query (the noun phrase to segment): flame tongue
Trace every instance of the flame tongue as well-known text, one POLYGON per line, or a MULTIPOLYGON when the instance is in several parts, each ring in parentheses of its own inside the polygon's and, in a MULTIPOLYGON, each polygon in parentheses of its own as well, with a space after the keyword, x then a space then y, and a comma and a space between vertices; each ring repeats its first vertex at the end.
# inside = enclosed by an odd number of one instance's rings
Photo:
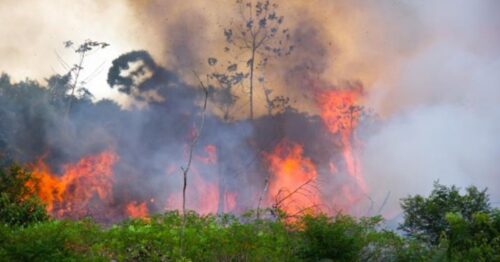
POLYGON ((273 204, 277 205, 289 214, 295 214, 305 208, 313 207, 319 203, 319 198, 315 191, 310 189, 314 185, 317 174, 316 167, 310 158, 303 156, 303 149, 302 145, 290 142, 287 140, 283 140, 269 153, 265 153, 264 156, 269 165, 269 170, 272 175, 270 179, 268 198, 275 199, 273 204))
POLYGON ((105 151, 99 154, 84 157, 74 164, 68 164, 63 167, 63 174, 59 176, 54 175, 49 167, 40 159, 33 169, 33 175, 34 181, 29 181, 29 186, 35 187, 38 192, 39 197, 47 204, 47 210, 55 216, 60 217, 70 216, 73 217, 82 217, 91 213, 90 206, 93 199, 99 199, 101 203, 108 204, 111 202, 111 198, 113 181, 113 166, 119 157, 112 151, 105 151))
POLYGON ((355 88, 338 90, 318 91, 316 96, 316 100, 321 112, 321 118, 330 132, 335 135, 339 135, 342 148, 342 153, 348 175, 355 179, 358 188, 364 193, 368 190, 363 176, 359 159, 355 151, 357 143, 354 133, 355 128, 358 126, 362 108, 358 106, 362 93, 362 88, 355 88))

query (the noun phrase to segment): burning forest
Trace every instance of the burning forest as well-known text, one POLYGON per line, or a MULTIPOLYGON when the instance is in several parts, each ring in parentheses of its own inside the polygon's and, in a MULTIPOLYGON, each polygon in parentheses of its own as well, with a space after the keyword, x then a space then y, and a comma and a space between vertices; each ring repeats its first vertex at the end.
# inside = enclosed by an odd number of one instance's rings
POLYGON ((247 210, 273 208, 296 214, 303 212, 356 213, 358 204, 366 202, 369 198, 368 186, 363 176, 359 153, 362 145, 356 129, 376 118, 363 107, 364 85, 355 81, 335 86, 301 69, 300 61, 292 70, 300 70, 302 99, 311 101, 310 110, 299 110, 288 96, 275 94, 273 88, 265 85, 281 83, 265 79, 264 73, 271 72, 284 59, 293 59, 294 52, 304 52, 303 32, 288 29, 276 3, 262 2, 254 6, 238 3, 243 18, 221 32, 226 54, 206 57, 206 74, 195 71, 189 77, 159 64, 149 52, 142 50, 125 53, 114 59, 107 75, 107 84, 136 103, 125 107, 106 99, 95 101, 80 76, 84 71, 85 57, 103 52, 112 44, 87 40, 78 44, 67 40, 63 46, 73 50, 80 61, 65 74, 52 76, 45 85, 29 81, 13 83, 6 74, 2 78, 2 154, 10 159, 22 162, 32 169, 33 179, 27 182, 45 204, 49 213, 56 218, 81 218, 89 216, 104 222, 117 221, 129 217, 146 217, 152 214, 184 208, 203 214, 228 213, 239 214, 247 210), (252 46, 240 47, 245 41, 254 41, 252 46), (231 55, 236 50, 244 50, 243 55, 231 55), (245 58, 249 60, 244 65, 237 61, 245 58), (259 24, 248 23, 258 18, 259 24), (183 185, 183 172, 187 181, 183 185))
MULTIPOLYGON (((176 225, 180 253, 157 261, 196 256, 186 254, 190 222, 232 230, 231 225, 256 226, 250 230, 266 234, 265 223, 276 223, 282 232, 317 232, 328 232, 328 243, 341 239, 333 228, 310 229, 348 224, 360 234, 377 231, 383 217, 389 229, 404 220, 397 229, 424 244, 419 251, 436 257, 445 245, 451 257, 455 234, 450 234, 461 223, 492 223, 491 244, 498 243, 498 234, 493 232, 500 196, 500 106, 500 71, 499 3, 487 0, 476 5, 466 1, 418 2, 382 0, 375 3, 342 0, 290 1, 219 0, 214 2, 191 0, 104 1, 23 3, 6 0, 0 4, 0 16, 11 22, 0 30, 4 40, 0 45, 0 207, 0 222, 23 225, 24 217, 10 218, 25 211, 36 217, 56 221, 92 221, 105 226, 126 223, 159 223, 154 217, 162 217, 176 225), (419 214, 439 209, 438 225, 419 214), (8 211, 16 205, 23 211, 8 211)), ((315 260, 336 255, 308 256, 306 246, 285 254, 315 260)), ((404 238, 400 247, 381 249, 380 254, 414 247, 404 238)), ((247 261, 237 255, 221 261, 247 261)), ((355 252, 360 254, 377 245, 364 243, 366 248, 355 252)), ((413 255, 402 256, 393 261, 406 261, 413 255)), ((0 261, 6 251, 0 245, 0 261)), ((118 256, 101 250, 109 258, 118 256)))
MULTIPOLYGON (((6 132, 9 136, 4 151, 7 156, 30 165, 34 179, 28 182, 47 206, 49 213, 58 218, 81 218, 89 216, 102 221, 114 221, 129 217, 146 217, 151 214, 180 209, 182 204, 182 170, 192 149, 192 155, 186 191, 186 207, 203 214, 228 212, 237 214, 249 209, 275 207, 294 213, 310 209, 321 210, 325 212, 350 212, 355 205, 366 198, 367 186, 363 177, 357 153, 358 142, 355 129, 362 120, 362 108, 358 103, 362 98, 362 87, 330 88, 310 87, 321 115, 302 113, 287 105, 278 113, 256 117, 252 120, 245 119, 229 121, 207 112, 202 130, 198 125, 201 110, 199 103, 202 92, 196 87, 181 82, 174 73, 156 65, 145 51, 129 53, 115 60, 110 76, 117 67, 140 61, 151 68, 151 76, 138 86, 122 88, 152 89, 165 100, 149 102, 147 108, 126 111, 110 101, 92 102, 83 98, 76 98, 70 112, 66 116, 66 96, 54 98, 54 86, 44 87, 29 83, 11 84, 7 76, 2 77, 5 84, 2 94, 8 101, 2 105, 12 105, 13 119, 26 119, 16 124, 22 132, 6 132), (40 92, 36 104, 19 104, 11 97, 20 97, 19 91, 40 92), (23 136, 29 136, 42 130, 48 133, 34 136, 28 140, 21 140, 23 136), (190 143, 196 135, 200 140, 190 149, 190 143), (55 99, 63 99, 60 104, 54 103, 55 99)), ((49 82, 61 85, 69 85, 64 78, 56 76, 49 82)), ((110 84, 117 79, 109 78, 110 84)))

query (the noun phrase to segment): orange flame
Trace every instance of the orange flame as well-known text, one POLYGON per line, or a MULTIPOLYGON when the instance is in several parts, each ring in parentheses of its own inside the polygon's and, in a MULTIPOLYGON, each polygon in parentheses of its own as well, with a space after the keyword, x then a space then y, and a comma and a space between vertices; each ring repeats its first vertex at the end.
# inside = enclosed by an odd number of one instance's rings
POLYGON ((302 209, 312 207, 320 203, 319 198, 313 187, 317 176, 316 166, 310 158, 304 156, 302 145, 290 142, 286 140, 282 140, 273 150, 271 153, 264 153, 264 156, 268 163, 271 175, 269 185, 268 198, 274 199, 274 204, 290 214, 294 214, 301 211, 302 209))
MULTIPOLYGON (((217 148, 215 145, 209 144, 204 147, 204 153, 199 155, 194 155, 194 159, 188 175, 188 180, 186 204, 187 208, 196 210, 197 213, 204 214, 215 213, 219 211, 219 204, 221 204, 224 212, 232 211, 236 206, 236 192, 221 192, 221 185, 217 182, 220 182, 216 172, 212 172, 218 163, 217 148)), ((167 197, 165 209, 180 209, 182 206, 182 192, 174 192, 167 197)), ((169 176, 176 175, 175 168, 168 168, 167 172, 169 176)))
POLYGON ((149 213, 148 208, 146 202, 139 203, 136 201, 131 201, 133 202, 128 203, 126 207, 126 210, 129 217, 134 218, 147 218, 149 213))
MULTIPOLYGON (((188 177, 186 204, 187 209, 192 209, 201 214, 217 213, 219 197, 219 189, 216 183, 209 181, 202 176, 200 174, 197 169, 193 167, 190 170, 188 177)), ((165 209, 169 210, 174 209, 181 209, 182 205, 182 192, 174 192, 167 197, 165 209)))
POLYGON ((365 193, 367 188, 362 172, 360 161, 354 150, 357 144, 354 132, 359 123, 359 120, 363 109, 358 105, 363 92, 361 86, 349 89, 321 91, 317 92, 316 100, 321 111, 321 118, 331 133, 340 135, 342 147, 342 152, 348 174, 355 179, 358 187, 365 193))
POLYGON ((119 157, 112 151, 105 151, 99 154, 84 157, 74 164, 68 164, 63 167, 63 174, 57 177, 44 162, 41 158, 33 167, 33 180, 28 182, 28 186, 37 190, 39 196, 47 205, 47 211, 58 217, 68 216, 77 217, 81 217, 88 215, 90 202, 96 197, 105 203, 111 202, 111 197, 113 181, 113 166, 119 157))

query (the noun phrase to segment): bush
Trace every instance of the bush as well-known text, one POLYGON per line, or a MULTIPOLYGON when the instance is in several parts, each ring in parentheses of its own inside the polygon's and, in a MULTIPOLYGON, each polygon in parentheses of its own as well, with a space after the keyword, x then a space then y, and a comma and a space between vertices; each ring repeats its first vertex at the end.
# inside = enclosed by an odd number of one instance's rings
POLYGON ((99 260, 106 261, 103 256, 100 258, 93 253, 92 247, 100 240, 98 228, 95 224, 89 221, 82 221, 78 222, 70 221, 49 221, 41 223, 33 224, 25 227, 17 227, 9 229, 4 226, 1 230, 3 234, 2 241, 0 245, 0 253, 5 261, 81 261, 90 260, 94 261, 99 260))
POLYGON ((449 231, 443 236, 442 243, 447 246, 447 255, 450 260, 472 261, 500 261, 500 227, 498 227, 500 220, 500 211, 494 210, 491 214, 479 212, 472 215, 472 219, 468 221, 460 213, 448 213, 446 217, 447 221, 450 226, 449 231))
POLYGON ((44 205, 29 186, 27 186, 27 182, 31 180, 31 173, 18 165, 14 164, 7 168, 0 168, 0 223, 2 223, 14 226, 24 226, 36 222, 45 221, 49 218, 44 205))
POLYGON ((252 223, 242 223, 235 217, 231 215, 212 216, 214 215, 200 216, 193 212, 187 214, 186 228, 182 232, 182 216, 175 212, 169 212, 163 215, 155 216, 147 220, 130 220, 120 225, 114 226, 108 231, 104 233, 103 242, 101 246, 112 258, 121 261, 132 261, 136 260, 155 261, 189 258, 198 261, 251 261, 258 260, 274 261, 293 260, 289 249, 288 234, 284 224, 266 221, 256 221, 252 223))
POLYGON ((301 242, 299 256, 306 261, 316 261, 326 259, 330 259, 336 261, 351 261, 358 260, 364 246, 369 243, 369 234, 375 232, 375 227, 383 220, 379 217, 376 217, 359 221, 350 216, 340 215, 332 218, 320 213, 320 215, 307 215, 303 217, 300 222, 303 228, 300 232, 301 238, 301 242))

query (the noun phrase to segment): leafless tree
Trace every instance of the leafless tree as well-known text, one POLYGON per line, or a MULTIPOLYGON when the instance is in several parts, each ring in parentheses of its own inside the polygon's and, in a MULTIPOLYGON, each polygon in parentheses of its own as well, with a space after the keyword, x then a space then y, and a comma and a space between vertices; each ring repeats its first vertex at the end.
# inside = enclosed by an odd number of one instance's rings
MULTIPOLYGON (((227 45, 223 50, 232 57, 227 64, 221 65, 222 69, 220 72, 210 75, 226 93, 232 94, 232 88, 236 85, 240 85, 244 87, 248 93, 249 99, 249 118, 254 119, 254 94, 256 75, 257 71, 263 71, 270 59, 288 55, 293 51, 294 46, 290 44, 291 38, 289 29, 283 27, 284 17, 278 14, 278 4, 270 1, 250 1, 236 0, 238 18, 233 20, 228 27, 224 29, 224 34, 227 45), (239 68, 241 63, 245 63, 246 68, 239 68)), ((209 58, 208 62, 210 66, 215 66, 218 61, 216 58, 209 58)), ((260 77, 257 79, 260 83, 265 81, 264 77, 260 77)))
POLYGON ((65 48, 71 48, 79 57, 77 64, 74 64, 69 70, 68 74, 70 75, 72 82, 69 87, 70 97, 66 110, 66 116, 68 115, 71 109, 74 99, 76 90, 85 96, 91 96, 90 91, 81 85, 85 84, 83 81, 79 82, 82 70, 84 69, 83 65, 86 58, 94 52, 100 49, 106 48, 110 44, 103 42, 99 42, 90 40, 86 40, 76 47, 72 41, 68 41, 64 42, 65 48))
POLYGON ((206 111, 208 100, 208 89, 200 78, 196 72, 193 72, 198 79, 200 86, 203 90, 204 96, 201 112, 201 117, 199 125, 194 136, 189 145, 188 159, 185 167, 181 167, 183 177, 182 200, 182 213, 183 217, 181 235, 180 240, 181 252, 183 251, 184 239, 184 234, 187 220, 186 211, 186 195, 187 185, 188 179, 187 181, 189 171, 192 163, 194 150, 203 130, 205 122, 206 111))

